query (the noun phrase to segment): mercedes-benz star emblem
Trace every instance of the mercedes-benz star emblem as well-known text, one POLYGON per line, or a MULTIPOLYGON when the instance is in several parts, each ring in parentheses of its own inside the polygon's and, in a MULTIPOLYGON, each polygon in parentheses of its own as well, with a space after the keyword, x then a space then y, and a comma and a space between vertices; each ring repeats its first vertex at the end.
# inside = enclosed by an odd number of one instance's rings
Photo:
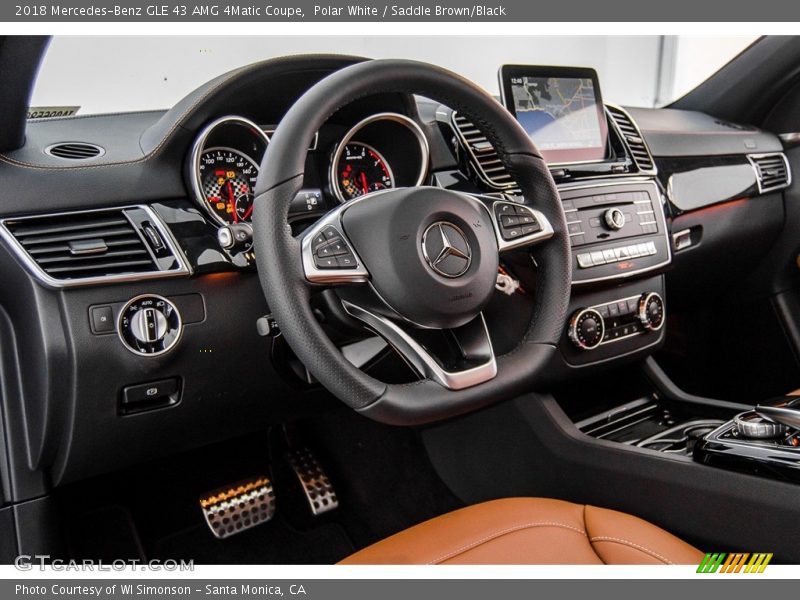
POLYGON ((423 235, 422 242, 423 255, 431 269, 438 274, 450 278, 455 278, 461 276, 469 269, 472 258, 471 249, 464 233, 456 226, 448 222, 436 222, 428 227, 423 235))

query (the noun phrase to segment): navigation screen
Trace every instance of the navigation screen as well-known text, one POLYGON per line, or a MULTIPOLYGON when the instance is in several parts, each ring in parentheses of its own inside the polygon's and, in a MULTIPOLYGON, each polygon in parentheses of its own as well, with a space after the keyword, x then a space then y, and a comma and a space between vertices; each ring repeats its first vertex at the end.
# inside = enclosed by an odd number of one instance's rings
MULTIPOLYGON (((558 76, 543 74, 523 74, 519 72, 524 67, 513 67, 514 71, 504 78, 503 87, 505 104, 532 139, 548 163, 562 163, 604 160, 606 153, 607 126, 605 122, 596 76, 591 69, 568 69, 588 76, 558 76)), ((543 69, 537 66, 536 71, 543 69)))

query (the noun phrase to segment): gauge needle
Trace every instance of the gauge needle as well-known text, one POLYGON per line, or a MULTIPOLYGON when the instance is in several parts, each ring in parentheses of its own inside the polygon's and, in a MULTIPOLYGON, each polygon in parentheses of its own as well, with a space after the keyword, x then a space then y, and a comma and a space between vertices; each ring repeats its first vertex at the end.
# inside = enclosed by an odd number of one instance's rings
POLYGON ((238 215, 236 210, 234 193, 231 180, 229 179, 226 183, 226 187, 234 221, 234 223, 238 223, 238 215))
POLYGON ((361 180, 363 192, 365 194, 369 193, 368 192, 368 185, 366 175, 362 170, 361 175, 361 180))
POLYGON ((242 217, 243 221, 249 218, 253 211, 254 206, 252 203, 245 212, 243 216, 242 217))

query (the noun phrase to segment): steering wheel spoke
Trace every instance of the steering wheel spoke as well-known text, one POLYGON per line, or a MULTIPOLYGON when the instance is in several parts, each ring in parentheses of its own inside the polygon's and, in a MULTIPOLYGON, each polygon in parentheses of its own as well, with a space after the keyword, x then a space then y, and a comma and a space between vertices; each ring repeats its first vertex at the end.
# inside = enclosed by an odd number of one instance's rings
POLYGON ((386 340, 422 378, 430 379, 451 390, 465 389, 493 379, 497 373, 497 363, 486 323, 482 313, 464 325, 451 329, 435 329, 409 330, 387 317, 347 301, 343 301, 344 310, 353 317, 361 321, 370 329, 386 340))
POLYGON ((340 207, 327 215, 304 233, 301 239, 302 265, 307 281, 312 283, 334 285, 357 283, 363 283, 369 280, 369 272, 357 253, 352 243, 345 234, 340 218, 344 207, 340 207))
POLYGON ((527 205, 512 201, 491 199, 492 201, 489 207, 498 244, 498 250, 501 252, 540 243, 549 239, 554 236, 554 230, 548 218, 541 212, 527 205))

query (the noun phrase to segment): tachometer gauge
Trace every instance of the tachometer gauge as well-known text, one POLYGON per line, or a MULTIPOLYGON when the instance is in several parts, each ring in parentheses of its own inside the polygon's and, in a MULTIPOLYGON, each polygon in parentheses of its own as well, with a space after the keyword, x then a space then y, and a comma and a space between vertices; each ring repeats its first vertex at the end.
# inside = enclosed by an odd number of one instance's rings
POLYGON ((394 177, 387 161, 378 151, 366 144, 358 142, 350 142, 345 145, 338 161, 337 174, 337 184, 344 200, 349 200, 376 191, 394 187, 394 177))
POLYGON ((198 169, 200 186, 211 213, 224 223, 236 223, 250 220, 253 208, 253 191, 260 169, 251 158, 234 149, 222 147, 206 149, 200 156, 198 169))

